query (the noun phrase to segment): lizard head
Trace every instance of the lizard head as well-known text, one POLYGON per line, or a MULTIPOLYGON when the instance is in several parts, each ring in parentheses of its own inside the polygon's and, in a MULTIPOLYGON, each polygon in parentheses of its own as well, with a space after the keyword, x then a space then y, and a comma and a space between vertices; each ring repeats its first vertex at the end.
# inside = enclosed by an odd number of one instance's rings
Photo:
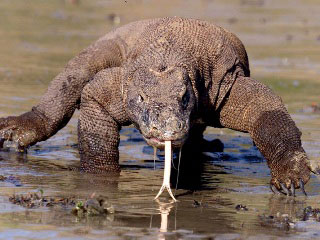
POLYGON ((158 66, 154 67, 138 68, 134 73, 132 79, 128 84, 126 102, 129 116, 141 133, 148 144, 160 148, 164 148, 164 141, 168 140, 172 141, 172 147, 181 147, 187 138, 191 125, 191 118, 195 105, 195 96, 189 76, 185 68, 179 67, 158 66))

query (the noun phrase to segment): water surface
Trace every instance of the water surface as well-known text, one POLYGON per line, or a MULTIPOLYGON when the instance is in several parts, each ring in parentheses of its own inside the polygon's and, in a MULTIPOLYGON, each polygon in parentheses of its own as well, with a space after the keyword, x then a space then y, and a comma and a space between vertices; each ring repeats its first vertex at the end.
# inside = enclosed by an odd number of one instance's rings
MULTIPOLYGON (((138 132, 130 127, 121 130, 120 159, 122 171, 120 176, 99 176, 70 171, 69 167, 79 166, 76 128, 78 115, 77 111, 69 124, 53 137, 30 148, 27 154, 18 154, 12 151, 0 151, 0 175, 7 176, 13 175, 18 181, 0 182, 0 239, 207 239, 234 239, 315 238, 320 234, 318 222, 299 222, 296 228, 289 229, 265 225, 259 216, 285 214, 297 221, 302 210, 307 206, 319 207, 319 179, 313 175, 306 187, 309 197, 305 197, 299 192, 296 198, 274 196, 269 189, 270 173, 265 161, 248 135, 225 129, 206 129, 207 140, 219 139, 226 145, 223 153, 204 153, 197 156, 192 164, 182 163, 179 176, 178 188, 175 192, 179 202, 173 203, 165 194, 157 201, 152 201, 162 183, 163 159, 158 155, 154 166, 152 153, 138 132), (43 189, 45 196, 68 197, 73 196, 80 200, 87 199, 93 194, 105 197, 116 208, 116 213, 105 217, 78 218, 69 213, 71 209, 52 208, 27 209, 10 203, 8 197, 15 193, 35 192, 43 189), (236 205, 245 205, 249 211, 236 211, 236 205)), ((304 148, 314 162, 320 159, 320 115, 309 110, 313 102, 319 105, 319 74, 320 56, 319 52, 320 8, 316 1, 283 1, 243 0, 226 2, 221 0, 183 1, 78 1, 40 1, 16 1, 2 0, 0 6, 0 116, 16 115, 29 110, 45 91, 49 82, 63 67, 70 58, 104 33, 122 24, 139 19, 175 15, 203 19, 214 22, 234 32, 242 39, 248 50, 253 77, 260 79, 280 94, 301 131, 304 148)), ((177 172, 173 171, 172 182, 175 187, 177 172)))

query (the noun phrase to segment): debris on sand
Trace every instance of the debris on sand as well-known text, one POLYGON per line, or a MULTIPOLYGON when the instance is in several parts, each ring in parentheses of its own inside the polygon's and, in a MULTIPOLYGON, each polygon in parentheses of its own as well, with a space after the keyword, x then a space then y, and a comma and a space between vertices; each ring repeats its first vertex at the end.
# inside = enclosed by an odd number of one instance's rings
POLYGON ((311 107, 314 113, 320 113, 320 104, 314 103, 313 104, 312 102, 311 107))
POLYGON ((300 112, 307 113, 320 113, 320 104, 318 104, 315 102, 312 103, 308 106, 307 106, 300 110, 300 112))
POLYGON ((314 220, 318 222, 320 222, 320 209, 318 208, 312 208, 311 206, 307 206, 309 207, 304 208, 303 212, 302 221, 314 220))
POLYGON ((19 178, 12 175, 8 176, 8 177, 1 175, 0 176, 0 181, 4 182, 8 182, 13 184, 18 187, 22 186, 22 184, 19 178))
POLYGON ((245 205, 239 204, 237 205, 236 205, 235 209, 238 211, 248 211, 248 209, 245 205))
POLYGON ((193 205, 195 207, 200 207, 202 203, 197 201, 198 200, 194 200, 193 205))
POLYGON ((200 202, 196 200, 193 200, 193 202, 192 206, 196 208, 199 207, 208 207, 208 204, 207 203, 203 203, 202 200, 200 202))
POLYGON ((65 206, 63 207, 74 206, 75 204, 75 200, 73 197, 69 198, 49 197, 47 197, 43 196, 43 191, 41 190, 40 189, 39 193, 35 192, 24 194, 13 194, 10 198, 9 196, 9 201, 14 204, 22 206, 26 208, 51 207, 56 205, 65 206))
POLYGON ((79 217, 92 216, 96 216, 103 215, 112 214, 115 212, 114 207, 110 204, 104 199, 100 197, 96 198, 89 199, 84 202, 80 201, 76 203, 75 208, 72 209, 72 214, 79 217))
POLYGON ((9 197, 9 201, 14 204, 22 206, 29 209, 43 207, 51 207, 58 206, 63 207, 67 209, 72 207, 71 213, 79 217, 92 216, 111 214, 115 213, 114 207, 110 204, 102 197, 94 197, 94 194, 88 199, 84 201, 78 201, 73 197, 68 197, 64 198, 58 197, 47 197, 43 196, 43 191, 39 189, 39 192, 33 192, 25 194, 15 194, 9 197))
POLYGON ((281 214, 278 212, 275 216, 271 215, 263 215, 259 216, 261 223, 262 226, 265 226, 275 228, 283 229, 287 231, 291 229, 298 229, 300 228, 302 223, 308 221, 309 223, 313 221, 320 222, 320 208, 312 208, 311 206, 307 206, 309 207, 304 208, 302 212, 295 217, 294 218, 290 217, 288 214, 281 214))
POLYGON ((260 223, 262 226, 275 228, 282 229, 287 231, 295 227, 295 222, 291 219, 290 219, 288 214, 283 214, 277 213, 275 216, 271 215, 259 215, 260 223))

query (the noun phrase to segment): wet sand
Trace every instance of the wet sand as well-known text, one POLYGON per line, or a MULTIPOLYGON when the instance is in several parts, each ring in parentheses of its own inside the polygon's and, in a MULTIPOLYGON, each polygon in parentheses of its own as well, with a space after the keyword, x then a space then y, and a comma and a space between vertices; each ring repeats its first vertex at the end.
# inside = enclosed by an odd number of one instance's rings
MULTIPOLYGON (((182 164, 176 193, 179 203, 173 203, 163 195, 159 201, 152 201, 161 186, 164 161, 159 155, 154 168, 152 153, 138 132, 131 127, 121 130, 120 159, 122 170, 120 177, 91 175, 67 170, 79 164, 76 127, 78 111, 70 123, 55 136, 30 148, 27 155, 8 151, 0 151, 0 175, 7 176, 13 175, 22 186, 13 181, 0 181, 0 239, 170 239, 264 239, 285 238, 308 239, 319 236, 320 223, 313 221, 301 222, 299 216, 306 206, 319 207, 319 178, 313 176, 306 187, 309 197, 305 197, 299 192, 296 198, 274 196, 269 189, 270 173, 265 161, 248 135, 225 129, 207 129, 206 138, 210 140, 218 138, 225 144, 224 153, 205 153, 198 156, 195 165, 182 164), (9 202, 9 197, 15 193, 37 192, 41 188, 46 196, 71 197, 82 200, 93 194, 105 196, 114 207, 117 213, 104 217, 79 218, 69 213, 72 209, 52 208, 25 209, 9 202), (267 224, 259 216, 275 216, 286 214, 296 223, 290 228, 267 224), (247 207, 248 211, 235 209, 240 204, 247 207)), ((0 116, 16 115, 29 110, 45 91, 50 81, 76 53, 111 29, 137 19, 167 16, 178 16, 198 18, 214 22, 237 34, 247 47, 253 77, 262 81, 274 89, 281 96, 302 132, 303 145, 313 162, 320 159, 320 114, 304 110, 314 102, 319 104, 320 35, 320 5, 315 1, 293 1, 233 0, 226 2, 221 0, 183 1, 97 1, 79 1, 78 5, 69 1, 22 1, 1 1, 0 9, 0 116)), ((174 187, 177 173, 173 172, 172 183, 174 187)))

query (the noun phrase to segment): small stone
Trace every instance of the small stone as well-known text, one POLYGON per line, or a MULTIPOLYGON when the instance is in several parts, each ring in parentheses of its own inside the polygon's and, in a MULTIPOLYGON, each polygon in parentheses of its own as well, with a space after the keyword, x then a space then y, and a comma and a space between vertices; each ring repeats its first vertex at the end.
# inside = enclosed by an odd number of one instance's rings
POLYGON ((289 222, 289 224, 290 228, 294 228, 295 227, 295 223, 289 222))
POLYGON ((244 211, 248 211, 248 209, 245 205, 239 204, 234 208, 238 211, 243 210, 244 211))
POLYGON ((193 205, 194 207, 198 207, 202 204, 200 203, 196 200, 194 200, 193 205))
POLYGON ((7 177, 0 175, 0 181, 4 181, 8 178, 7 177))

